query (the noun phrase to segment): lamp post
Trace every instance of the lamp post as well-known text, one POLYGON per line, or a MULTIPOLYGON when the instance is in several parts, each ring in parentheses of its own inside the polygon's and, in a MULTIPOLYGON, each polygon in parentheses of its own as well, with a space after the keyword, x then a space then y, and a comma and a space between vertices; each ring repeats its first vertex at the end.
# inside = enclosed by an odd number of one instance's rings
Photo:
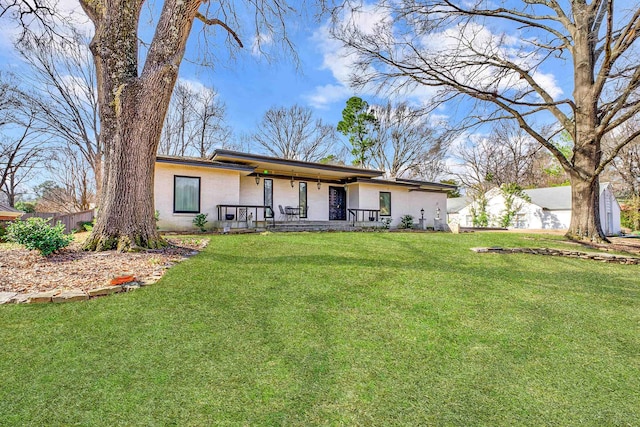
POLYGON ((421 220, 424 221, 424 213, 425 211, 423 207, 420 211, 421 215, 421 220))

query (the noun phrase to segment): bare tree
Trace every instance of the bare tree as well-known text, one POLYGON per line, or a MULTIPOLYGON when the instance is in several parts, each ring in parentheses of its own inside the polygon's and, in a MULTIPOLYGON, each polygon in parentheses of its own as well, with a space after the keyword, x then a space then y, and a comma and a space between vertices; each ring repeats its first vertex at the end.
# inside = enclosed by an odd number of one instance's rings
MULTIPOLYGON (((611 168, 606 174, 606 178, 613 180, 616 193, 622 197, 628 198, 634 196, 640 196, 640 136, 630 144, 621 149, 611 163, 611 168)), ((617 141, 621 138, 626 138, 627 135, 635 133, 640 129, 640 118, 636 117, 629 121, 619 128, 617 134, 609 134, 605 144, 606 149, 610 149, 615 148, 617 141)))
MULTIPOLYGON (((243 3, 225 0, 213 3, 200 0, 165 0, 161 2, 153 37, 141 56, 138 50, 140 15, 144 0, 79 0, 82 8, 95 26, 95 34, 90 45, 96 68, 100 125, 100 138, 104 153, 104 168, 102 188, 99 198, 101 205, 92 234, 85 242, 85 248, 92 250, 118 249, 125 250, 134 247, 157 247, 166 244, 157 231, 154 220, 153 177, 156 155, 165 117, 189 36, 194 28, 203 28, 204 34, 220 27, 228 34, 227 40, 236 45, 243 46, 237 31, 241 27, 239 17, 252 16, 253 22, 249 25, 258 37, 268 34, 273 46, 292 47, 285 28, 285 18, 295 11, 286 2, 265 0, 243 3)), ((14 3, 4 4, 0 14, 18 19, 25 10, 24 5, 14 3)))
POLYGON ((22 78, 35 89, 29 94, 30 100, 39 111, 37 124, 42 131, 58 143, 74 147, 90 166, 95 182, 95 187, 100 190, 102 181, 103 148, 99 133, 97 86, 95 69, 88 46, 88 40, 73 27, 69 27, 66 32, 71 34, 65 37, 43 40, 33 36, 25 36, 15 47, 29 66, 29 72, 22 78))
POLYGON ((515 184, 523 188, 539 186, 539 174, 537 170, 538 165, 538 153, 543 149, 527 134, 512 123, 507 121, 496 124, 489 135, 472 138, 457 150, 457 156, 461 161, 461 171, 457 173, 458 177, 466 187, 486 189, 505 184, 515 184))
POLYGON ((13 207, 18 199, 20 193, 21 185, 34 176, 33 172, 42 163, 44 151, 44 145, 43 141, 34 130, 33 124, 35 120, 32 113, 24 123, 15 123, 10 132, 0 135, 0 191, 5 197, 9 205, 13 207))
POLYGON ((385 170, 388 177, 412 177, 433 180, 437 179, 445 170, 444 159, 450 139, 454 136, 455 132, 447 130, 443 123, 431 123, 429 116, 422 114, 420 110, 411 107, 404 102, 394 106, 390 102, 383 106, 373 106, 372 110, 378 122, 376 136, 376 141, 372 149, 371 162, 372 166, 380 170, 385 170))
POLYGON ((209 157, 213 148, 217 146, 224 147, 229 145, 230 130, 225 123, 225 106, 214 89, 206 87, 200 88, 192 88, 189 84, 179 81, 175 86, 168 112, 166 117, 158 150, 160 154, 183 156, 190 155, 205 158, 209 157))
POLYGON ((318 161, 335 152, 337 140, 336 132, 334 127, 323 123, 321 119, 314 119, 312 109, 294 104, 291 108, 279 107, 273 107, 265 113, 254 134, 253 138, 259 147, 268 154, 286 159, 294 159, 306 161, 318 161))
POLYGON ((356 20, 344 19, 344 8, 337 10, 334 34, 358 57, 353 82, 361 86, 381 84, 388 88, 406 91, 419 87, 430 88, 435 94, 434 101, 445 102, 462 97, 477 101, 467 115, 479 121, 510 118, 556 157, 570 178, 572 187, 572 218, 567 236, 578 239, 605 241, 599 218, 599 175, 623 147, 640 134, 640 130, 620 140, 607 155, 603 156, 601 143, 604 136, 618 128, 640 111, 640 56, 637 51, 637 41, 640 36, 640 8, 612 0, 576 1, 517 1, 506 4, 478 2, 465 3, 448 0, 407 1, 399 2, 380 0, 371 9, 380 19, 365 29, 357 27, 356 20), (557 132, 566 131, 573 143, 572 157, 568 159, 544 134, 550 117, 557 132), (542 69, 554 65, 572 68, 564 77, 573 79, 573 93, 566 97, 553 83, 553 78, 542 69), (492 30, 502 24, 507 30, 495 35, 492 30))
POLYGON ((44 212, 79 212, 91 209, 95 202, 95 185, 90 166, 84 157, 77 152, 77 148, 70 146, 64 146, 54 150, 51 157, 45 162, 49 175, 52 179, 48 180, 36 187, 36 191, 38 195, 37 210, 44 212))

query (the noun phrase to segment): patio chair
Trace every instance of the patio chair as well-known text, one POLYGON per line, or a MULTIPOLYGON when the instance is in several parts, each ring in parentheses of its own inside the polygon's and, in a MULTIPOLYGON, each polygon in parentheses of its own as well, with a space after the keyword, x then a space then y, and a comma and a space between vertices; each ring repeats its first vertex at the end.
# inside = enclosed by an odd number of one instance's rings
POLYGON ((300 209, 299 207, 285 206, 285 210, 286 216, 292 220, 296 218, 299 220, 300 218, 300 209))
POLYGON ((280 220, 288 220, 288 216, 286 212, 282 206, 283 205, 278 205, 280 216, 280 220))

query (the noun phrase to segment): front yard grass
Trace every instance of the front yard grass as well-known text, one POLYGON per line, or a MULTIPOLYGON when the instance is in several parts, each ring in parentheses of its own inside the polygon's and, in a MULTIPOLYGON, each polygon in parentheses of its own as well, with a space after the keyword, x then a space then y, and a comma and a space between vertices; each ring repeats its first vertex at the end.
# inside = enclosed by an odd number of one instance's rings
POLYGON ((640 268, 575 259, 524 255, 473 254, 468 248, 479 246, 564 246, 559 236, 499 234, 302 233, 211 237, 210 245, 199 255, 172 268, 158 284, 130 293, 80 303, 0 306, 0 425, 462 425, 595 425, 637 425, 640 415, 640 268))

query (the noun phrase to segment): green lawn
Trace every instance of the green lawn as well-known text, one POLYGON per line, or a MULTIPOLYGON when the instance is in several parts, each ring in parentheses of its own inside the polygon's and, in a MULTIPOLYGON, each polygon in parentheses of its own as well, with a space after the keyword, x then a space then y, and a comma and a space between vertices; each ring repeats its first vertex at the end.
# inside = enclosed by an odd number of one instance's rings
POLYGON ((563 246, 558 237, 499 234, 303 233, 212 237, 209 247, 201 254, 171 269, 157 285, 130 293, 80 303, 0 306, 0 425, 392 425, 533 425, 631 426, 640 424, 640 268, 573 259, 524 255, 475 254, 468 249, 475 246, 563 246))

